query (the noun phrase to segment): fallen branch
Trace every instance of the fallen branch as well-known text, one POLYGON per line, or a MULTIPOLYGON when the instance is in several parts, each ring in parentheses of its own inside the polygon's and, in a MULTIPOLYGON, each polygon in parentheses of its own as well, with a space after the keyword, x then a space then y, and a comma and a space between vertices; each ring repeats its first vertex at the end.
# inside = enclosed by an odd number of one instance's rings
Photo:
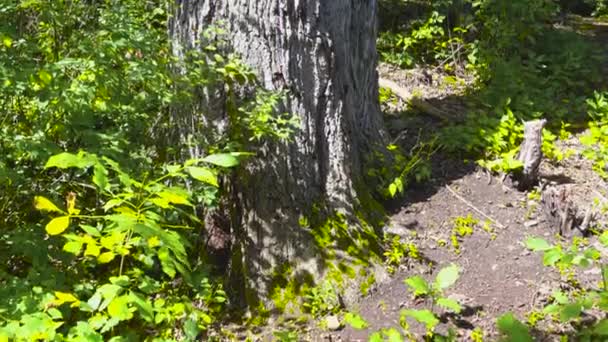
POLYGON ((444 121, 450 121, 451 119, 449 114, 437 108, 428 102, 424 100, 414 96, 406 89, 400 86, 395 82, 387 79, 379 78, 379 86, 381 87, 390 89, 392 92, 403 100, 409 103, 413 108, 417 108, 421 111, 437 118, 444 121))
POLYGON ((446 188, 458 199, 464 203, 468 206, 500 228, 505 229, 506 227, 502 224, 479 209, 470 202, 457 193, 448 185, 446 185, 446 188))

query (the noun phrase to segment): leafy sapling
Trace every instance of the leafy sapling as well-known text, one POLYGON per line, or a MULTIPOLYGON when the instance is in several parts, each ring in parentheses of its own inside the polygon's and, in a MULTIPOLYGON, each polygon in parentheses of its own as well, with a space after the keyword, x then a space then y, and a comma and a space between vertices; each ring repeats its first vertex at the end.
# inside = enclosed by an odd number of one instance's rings
POLYGON ((427 329, 427 334, 432 335, 436 326, 439 322, 439 320, 433 311, 436 305, 455 313, 460 313, 462 309, 461 305, 456 301, 444 296, 444 290, 455 284, 460 275, 460 268, 453 264, 442 269, 437 275, 433 283, 429 284, 425 279, 420 276, 414 276, 406 279, 405 284, 409 286, 414 293, 414 297, 421 297, 430 299, 432 305, 431 310, 416 310, 410 309, 401 311, 402 318, 406 317, 410 317, 425 325, 427 329))

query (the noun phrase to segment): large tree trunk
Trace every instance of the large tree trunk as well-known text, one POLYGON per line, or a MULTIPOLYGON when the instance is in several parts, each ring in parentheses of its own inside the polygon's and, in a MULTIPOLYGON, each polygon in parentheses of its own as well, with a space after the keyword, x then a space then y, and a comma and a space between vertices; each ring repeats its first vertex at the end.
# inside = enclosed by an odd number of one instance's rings
POLYGON ((184 47, 194 47, 202 32, 211 25, 219 25, 227 29, 233 49, 249 65, 255 69, 262 85, 269 90, 289 89, 289 99, 286 108, 300 117, 302 125, 293 142, 288 144, 266 144, 259 149, 258 158, 247 167, 246 175, 239 175, 237 197, 240 211, 232 225, 235 255, 243 255, 244 264, 238 268, 234 257, 232 267, 247 271, 248 287, 264 293, 272 268, 288 261, 315 278, 323 274, 324 265, 319 258, 309 231, 299 226, 297 219, 316 203, 351 214, 358 198, 354 183, 361 180, 364 158, 376 147, 384 146, 384 127, 378 103, 375 39, 377 0, 177 0, 178 9, 171 25, 172 38, 184 47))

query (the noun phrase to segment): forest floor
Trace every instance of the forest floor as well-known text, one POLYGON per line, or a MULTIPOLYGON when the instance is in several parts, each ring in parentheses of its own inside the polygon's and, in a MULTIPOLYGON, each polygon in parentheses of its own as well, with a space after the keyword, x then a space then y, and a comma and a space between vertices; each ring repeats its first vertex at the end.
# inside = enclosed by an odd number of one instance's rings
MULTIPOLYGON (((453 263, 460 267, 461 275, 454 287, 445 294, 461 303, 466 309, 457 318, 446 315, 437 331, 445 333, 450 325, 456 326, 462 341, 469 341, 471 332, 477 327, 481 328, 492 341, 496 338, 495 322, 500 315, 512 311, 521 321, 526 321, 526 315, 536 310, 542 310, 553 291, 563 285, 562 278, 558 272, 543 266, 542 254, 530 252, 523 243, 529 237, 540 237, 554 242, 556 231, 545 220, 539 209, 539 201, 529 199, 528 195, 503 186, 499 179, 465 165, 458 166, 455 160, 444 160, 433 180, 423 186, 409 189, 408 203, 396 210, 391 221, 391 231, 406 236, 416 235, 415 242, 421 250, 424 262, 406 264, 397 272, 389 283, 382 285, 371 295, 360 302, 358 311, 369 323, 368 330, 357 330, 347 327, 332 339, 339 341, 367 341, 370 333, 384 328, 399 327, 400 311, 405 308, 430 309, 429 303, 415 299, 403 280, 409 277, 422 274, 431 281, 440 269, 453 263), (473 234, 461 240, 459 254, 452 246, 450 240, 455 218, 470 215, 481 222, 475 226, 473 234), (486 216, 493 218, 489 231, 482 228, 487 220, 486 216)), ((583 207, 593 202, 593 198, 604 198, 608 190, 603 181, 591 171, 591 164, 577 155, 556 166, 545 163, 542 167, 542 176, 545 181, 568 185, 573 191, 579 205, 583 207)), ((541 325, 535 333, 539 341, 552 341, 551 332, 563 332, 564 326, 541 325)), ((602 278, 598 267, 582 271, 578 278, 588 284, 597 284, 602 278)), ((423 333, 422 327, 410 321, 413 332, 423 333)), ((606 249, 591 237, 590 244, 601 250, 606 249)), ((575 136, 568 144, 574 148, 579 146, 575 136)))
MULTIPOLYGON (((433 158, 432 179, 423 184, 409 188, 405 196, 405 203, 395 204, 388 231, 402 236, 405 241, 414 241, 421 251, 423 261, 411 261, 401 266, 388 283, 380 285, 354 308, 370 325, 366 330, 357 330, 347 327, 340 331, 324 335, 318 340, 333 341, 367 341, 371 333, 386 328, 400 328, 400 311, 404 309, 432 309, 429 301, 416 299, 403 280, 414 275, 422 275, 430 282, 443 267, 453 264, 460 266, 461 274, 455 285, 446 291, 447 296, 463 304, 464 310, 458 317, 445 313, 436 331, 446 333, 450 326, 455 327, 461 341, 470 341, 473 328, 482 328, 486 340, 497 340, 496 318, 510 311, 523 322, 528 321, 529 314, 541 311, 548 302, 553 291, 569 285, 557 270, 543 266, 543 253, 533 253, 526 248, 524 242, 530 237, 540 237, 551 242, 558 242, 557 231, 546 221, 537 195, 514 190, 502 184, 500 177, 490 175, 476 166, 474 162, 466 163, 447 155, 437 155, 433 158), (461 238, 459 252, 452 246, 451 239, 455 219, 469 215, 479 221, 471 235, 461 238)), ((558 142, 563 150, 572 149, 572 155, 557 164, 544 160, 541 165, 541 183, 566 187, 570 191, 572 200, 581 210, 585 210, 594 203, 608 203, 608 186, 592 169, 592 163, 582 156, 583 147, 578 139, 585 133, 580 131, 565 141, 558 142)), ((432 70, 398 70, 382 64, 379 68, 380 77, 398 84, 404 92, 413 94, 445 113, 464 112, 469 105, 463 93, 468 81, 455 82, 432 70)), ((388 126, 394 138, 403 134, 415 138, 418 132, 428 133, 438 130, 442 123, 440 118, 405 108, 403 102, 394 102, 392 108, 386 108, 388 126)), ((533 332, 538 341, 559 341, 558 334, 569 333, 573 328, 542 319, 533 332)), ((584 286, 597 287, 602 277, 599 267, 577 270, 577 278, 584 286)), ((593 237, 589 237, 589 244, 601 251, 604 258, 608 255, 608 251, 593 237)), ((421 336, 424 332, 423 326, 408 319, 411 331, 421 336)), ((601 213, 598 222, 607 222, 601 213)))
MULTIPOLYGON (((561 151, 570 150, 568 157, 558 163, 544 159, 540 167, 540 184, 533 191, 521 192, 504 185, 500 175, 492 175, 478 167, 474 161, 465 161, 460 157, 439 152, 431 157, 432 173, 430 180, 409 186, 401 201, 389 204, 390 221, 385 230, 401 237, 403 242, 412 242, 419 248, 421 257, 399 266, 388 282, 378 284, 349 311, 358 313, 369 325, 360 331, 347 325, 335 332, 310 326, 302 341, 368 341, 370 335, 383 329, 395 328, 401 332, 400 314, 403 309, 430 309, 439 314, 441 322, 435 331, 445 335, 450 328, 455 328, 459 341, 473 341, 472 334, 475 329, 482 330, 484 342, 498 339, 497 318, 510 311, 520 320, 534 326, 532 333, 537 341, 559 341, 561 335, 574 333, 574 327, 547 319, 536 320, 535 315, 543 310, 556 290, 568 291, 577 286, 554 268, 543 266, 543 254, 530 251, 524 243, 528 238, 537 237, 567 246, 579 232, 574 232, 566 238, 560 238, 554 226, 547 221, 542 209, 540 194, 545 186, 565 187, 573 204, 583 212, 592 206, 608 208, 608 184, 592 170, 592 163, 581 154, 585 148, 579 141, 586 131, 577 131, 569 139, 556 142, 561 151), (461 314, 456 315, 433 308, 430 301, 415 297, 403 280, 420 274, 430 283, 441 269, 453 264, 460 268, 460 278, 444 294, 464 306, 461 314), (476 222, 472 234, 458 238, 459 248, 455 249, 452 239, 456 218, 466 219, 469 215, 476 222)), ((473 80, 466 77, 454 78, 432 68, 404 70, 381 64, 378 69, 381 81, 387 81, 401 93, 423 100, 417 106, 396 97, 383 108, 388 129, 395 142, 407 149, 438 132, 444 125, 462 118, 477 105, 465 94, 473 80)), ((601 270, 596 262, 592 268, 574 270, 580 288, 597 288, 602 280, 601 270)), ((602 262, 608 262, 608 249, 601 244, 596 236, 589 236, 584 242, 602 252, 602 262)), ((416 340, 422 340, 425 330, 422 325, 408 318, 408 325, 416 340)), ((598 28, 596 38, 608 43, 608 24, 598 28)), ((608 222, 607 212, 597 210, 595 223, 601 226, 608 222)), ((608 76, 608 47, 605 69, 608 76)), ((593 320, 601 317, 586 317, 593 320)))

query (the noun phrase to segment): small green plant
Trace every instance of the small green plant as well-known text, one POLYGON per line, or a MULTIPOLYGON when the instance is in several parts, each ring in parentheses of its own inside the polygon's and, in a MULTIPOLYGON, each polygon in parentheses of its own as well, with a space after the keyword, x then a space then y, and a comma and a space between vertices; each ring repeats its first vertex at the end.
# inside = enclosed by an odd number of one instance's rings
POLYGON ((533 342, 534 340, 530 334, 530 330, 529 327, 522 323, 511 313, 507 313, 498 318, 497 323, 497 327, 502 336, 504 341, 533 342))
POLYGON ((304 292, 304 301, 303 306, 313 317, 317 318, 327 314, 336 314, 341 308, 338 292, 335 286, 331 280, 326 280, 304 292))
POLYGON ((481 328, 477 327, 471 332, 470 338, 472 342, 483 342, 484 334, 483 330, 481 328))
POLYGON ((465 217, 459 216, 453 219, 454 225, 452 229, 451 240, 452 246, 457 254, 461 253, 460 252, 460 240, 465 237, 469 236, 473 234, 473 229, 479 222, 479 220, 474 218, 470 213, 465 217))
POLYGON ((606 93, 601 93, 596 91, 593 98, 587 99, 588 113, 591 119, 589 123, 589 132, 580 139, 581 143, 588 147, 583 153, 583 156, 594 162, 593 169, 603 178, 608 178, 608 101, 606 93))
POLYGON ((459 313, 462 309, 461 305, 456 301, 444 296, 444 291, 453 285, 459 279, 460 268, 455 265, 451 265, 440 270, 432 284, 428 282, 420 276, 415 276, 408 278, 403 282, 412 290, 415 297, 422 297, 431 300, 431 310, 420 310, 408 309, 401 312, 402 317, 410 317, 425 325, 427 330, 427 335, 432 336, 435 328, 439 321, 435 314, 432 310, 437 306, 455 313, 459 313))
POLYGON ((389 197, 394 197, 399 193, 403 193, 408 183, 412 180, 418 183, 428 180, 431 176, 430 157, 440 148, 436 143, 436 137, 430 140, 425 142, 418 136, 418 143, 410 149, 409 153, 404 154, 398 146, 392 144, 386 148, 394 154, 394 163, 391 168, 382 172, 383 176, 382 179, 389 179, 390 183, 387 188, 386 192, 389 197), (394 177, 395 173, 398 176, 394 177))
MULTIPOLYGON (((387 342, 385 341, 394 342, 404 342, 403 336, 399 330, 395 328, 386 328, 388 329, 383 329, 379 331, 372 333, 369 338, 369 342, 387 342)), ((406 337, 410 337, 410 334, 406 334, 406 337)))
POLYGON ((398 101, 397 97, 390 88, 383 87, 379 87, 379 103, 384 106, 391 105, 396 105, 398 101))
POLYGON ((357 330, 361 330, 366 329, 369 325, 365 319, 360 315, 356 313, 351 312, 347 312, 344 316, 343 321, 347 324, 353 328, 357 330))
MULTIPOLYGON (((599 264, 603 280, 598 289, 585 289, 580 287, 580 283, 575 277, 575 273, 571 270, 574 266, 587 267, 593 264, 597 264, 600 257, 599 251, 588 246, 586 239, 575 238, 571 246, 565 250, 561 245, 552 245, 541 239, 530 238, 526 242, 527 247, 535 251, 542 251, 544 255, 544 262, 546 266, 555 266, 563 273, 564 269, 569 271, 567 281, 575 285, 569 293, 558 290, 554 291, 547 306, 542 310, 542 315, 548 315, 561 323, 576 322, 582 317, 585 311, 594 309, 608 312, 608 266, 604 264, 599 264)), ((590 325, 579 326, 576 332, 576 338, 580 340, 604 340, 608 335, 608 320, 602 319, 590 325)), ((599 240, 603 245, 608 245, 608 234, 603 233, 599 240)))
POLYGON ((299 336, 297 332, 293 331, 274 331, 273 334, 279 342, 298 342, 299 340, 299 336))
POLYGON ((384 252, 385 260, 387 267, 388 272, 392 274, 396 271, 396 267, 402 264, 405 258, 411 258, 416 260, 420 260, 420 253, 417 246, 412 242, 402 242, 400 236, 393 236, 389 241, 389 245, 384 252))
POLYGON ((63 239, 64 262, 72 263, 71 272, 96 273, 96 280, 83 281, 75 286, 50 292, 41 299, 39 311, 24 315, 0 328, 0 337, 50 340, 62 335, 73 340, 94 338, 99 340, 110 334, 125 334, 135 328, 139 331, 153 329, 166 336, 175 333, 175 329, 192 339, 208 328, 227 299, 221 287, 212 285, 203 273, 194 271, 187 256, 188 242, 180 232, 189 230, 188 217, 181 211, 193 206, 192 193, 179 181, 190 178, 202 182, 201 195, 206 187, 217 188, 219 169, 233 167, 239 164, 238 153, 215 154, 199 159, 189 160, 183 164, 165 166, 163 175, 136 180, 122 170, 118 163, 106 157, 81 152, 77 154, 63 153, 51 157, 46 164, 45 169, 91 171, 91 188, 97 192, 99 206, 91 208, 77 208, 77 197, 75 193, 67 193, 65 208, 44 197, 36 196, 34 202, 35 208, 52 216, 44 228, 50 239, 63 239), (67 321, 75 322, 72 329, 60 331, 60 327, 67 321), (179 283, 169 287, 161 285, 163 281, 179 279, 179 283))
POLYGON ((527 324, 528 326, 533 328, 537 326, 538 322, 543 320, 544 319, 546 315, 543 311, 533 310, 527 314, 527 324))
POLYGON ((543 252, 543 262, 545 266, 554 266, 563 274, 565 274, 575 266, 588 267, 597 261, 601 256, 599 251, 593 247, 583 248, 587 244, 584 239, 575 238, 569 248, 565 248, 560 244, 553 245, 547 242, 546 240, 538 238, 528 238, 525 243, 526 247, 531 250, 537 252, 543 252))

